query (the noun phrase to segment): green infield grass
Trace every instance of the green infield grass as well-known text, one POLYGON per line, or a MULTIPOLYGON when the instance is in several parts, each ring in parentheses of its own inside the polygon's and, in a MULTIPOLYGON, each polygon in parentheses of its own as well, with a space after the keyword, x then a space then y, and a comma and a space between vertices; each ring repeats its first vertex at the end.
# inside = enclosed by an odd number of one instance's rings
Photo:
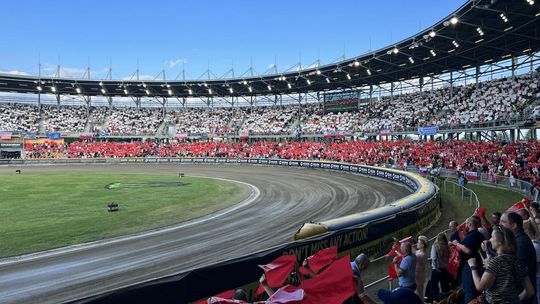
POLYGON ((0 174, 0 258, 12 256, 124 235, 170 225, 208 214, 238 203, 247 198, 251 192, 250 188, 242 184, 209 178, 189 177, 180 178, 172 175, 141 174, 89 173, 42 173, 38 174, 0 174), (119 212, 107 212, 107 204, 114 201, 119 204, 119 212), (179 182, 186 183, 180 186, 179 182))

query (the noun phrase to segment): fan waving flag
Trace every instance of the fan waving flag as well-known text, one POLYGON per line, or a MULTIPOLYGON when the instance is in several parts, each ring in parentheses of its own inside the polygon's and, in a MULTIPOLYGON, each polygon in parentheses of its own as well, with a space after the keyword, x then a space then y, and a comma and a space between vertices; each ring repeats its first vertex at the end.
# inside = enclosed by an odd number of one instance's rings
POLYGON ((299 288, 304 290, 305 294, 302 304, 317 304, 321 303, 330 304, 340 304, 352 296, 356 292, 353 283, 353 276, 350 264, 350 258, 348 255, 334 261, 330 266, 317 276, 302 283, 299 288))
MULTIPOLYGON (((296 255, 284 255, 277 258, 270 263, 263 265, 259 265, 264 271, 266 278, 267 283, 269 287, 274 288, 281 287, 285 282, 289 275, 293 270, 297 264, 296 255)), ((256 292, 257 296, 265 292, 261 284, 256 292)))
POLYGON ((319 272, 320 270, 333 262, 337 257, 337 248, 338 247, 334 246, 329 248, 323 249, 311 256, 306 259, 308 267, 315 273, 319 272))

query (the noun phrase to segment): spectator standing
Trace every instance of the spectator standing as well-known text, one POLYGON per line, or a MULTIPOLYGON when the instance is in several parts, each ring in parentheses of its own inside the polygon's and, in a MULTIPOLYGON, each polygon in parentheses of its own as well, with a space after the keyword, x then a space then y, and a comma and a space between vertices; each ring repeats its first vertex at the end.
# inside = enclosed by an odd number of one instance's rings
POLYGON ((416 290, 415 269, 416 271, 416 256, 412 252, 412 244, 408 242, 401 243, 401 250, 404 256, 400 263, 398 265, 398 257, 394 257, 393 263, 394 263, 395 270, 398 276, 399 284, 400 288, 408 288, 414 291, 416 290))
POLYGON ((468 264, 472 272, 473 281, 475 286, 478 291, 485 291, 485 303, 496 304, 518 304, 534 294, 534 288, 527 275, 526 269, 516 255, 516 249, 517 245, 514 235, 510 229, 502 227, 494 229, 490 240, 494 249, 498 255, 489 259, 487 263, 486 271, 481 276, 479 272, 479 263, 482 261, 475 258, 468 259, 468 264))
MULTIPOLYGON (((467 303, 476 298, 476 288, 475 288, 472 276, 471 269, 467 263, 470 258, 474 258, 479 261, 481 260, 479 250, 484 239, 483 235, 478 230, 480 223, 479 218, 473 216, 468 218, 466 221, 468 232, 464 239, 460 242, 454 239, 453 244, 460 250, 461 272, 461 284, 465 294, 465 298, 464 302, 467 303)), ((478 273, 480 274, 484 271, 481 263, 478 267, 478 273)))
POLYGON ((427 262, 427 252, 426 254, 428 243, 428 238, 422 235, 418 237, 418 241, 417 241, 415 254, 416 258, 415 277, 417 287, 416 288, 416 292, 420 298, 420 299, 424 299, 425 273, 426 271, 425 266, 427 262))
MULTIPOLYGON (((527 274, 529 279, 534 286, 536 286, 536 264, 537 266, 536 253, 532 241, 525 233, 523 227, 523 219, 518 213, 512 212, 504 212, 501 217, 501 225, 504 227, 509 229, 513 232, 517 246, 517 257, 526 268, 527 274)), ((527 299, 520 302, 526 304, 533 303, 533 299, 527 299)))
POLYGON ((452 280, 450 275, 447 270, 448 262, 450 255, 450 249, 448 243, 448 239, 444 233, 438 233, 436 240, 432 247, 430 256, 431 258, 431 266, 432 266, 430 290, 428 292, 428 302, 432 301, 437 297, 440 292, 446 293, 450 291, 450 285, 452 280))

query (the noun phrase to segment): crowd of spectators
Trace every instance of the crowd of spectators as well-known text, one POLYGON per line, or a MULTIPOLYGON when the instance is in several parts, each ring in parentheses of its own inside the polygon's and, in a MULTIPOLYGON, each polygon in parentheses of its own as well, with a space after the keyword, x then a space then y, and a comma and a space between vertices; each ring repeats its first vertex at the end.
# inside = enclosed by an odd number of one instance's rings
POLYGON ((274 107, 255 107, 247 109, 244 120, 240 128, 240 132, 247 132, 253 135, 289 134, 291 134, 293 125, 298 114, 299 106, 286 106, 284 107, 276 106, 274 107))
POLYGON ((216 108, 212 109, 198 108, 189 108, 185 109, 177 109, 167 112, 167 120, 176 125, 176 132, 180 134, 199 135, 212 133, 214 134, 219 133, 223 134, 229 132, 229 124, 232 120, 237 121, 238 119, 242 119, 242 115, 234 112, 234 108, 216 108))
MULTIPOLYGON (((388 279, 396 282, 397 288, 392 290, 380 289, 376 292, 376 297, 385 304, 458 303, 477 304, 492 303, 537 303, 539 297, 540 249, 540 205, 524 198, 504 212, 493 212, 489 220, 486 215, 486 208, 479 207, 461 226, 451 220, 449 230, 438 233, 431 242, 425 235, 401 239, 392 238, 390 251, 383 257, 389 260, 388 279), (431 262, 427 259, 429 251, 431 262)), ((370 258, 362 252, 352 260, 349 254, 338 258, 338 247, 331 247, 320 250, 298 264, 296 255, 281 256, 260 267, 262 275, 259 281, 259 288, 249 297, 247 291, 240 289, 228 291, 196 303, 371 303, 376 303, 374 293, 366 290, 364 281, 370 265, 370 258)))
POLYGON ((42 110, 44 113, 44 118, 43 123, 45 132, 75 132, 79 133, 83 131, 86 125, 87 117, 87 108, 83 106, 43 105, 42 110))
POLYGON ((39 129, 40 112, 39 107, 34 105, 16 104, 0 104, 0 131, 19 131, 37 133, 39 129))
POLYGON ((159 108, 140 108, 127 107, 123 108, 113 108, 108 111, 106 118, 106 126, 104 131, 108 134, 119 135, 131 134, 134 135, 154 135, 161 124, 163 119, 163 111, 159 108))
MULTIPOLYGON (((117 135, 155 135, 163 121, 176 125, 177 133, 192 135, 215 133, 236 133, 241 132, 256 135, 291 134, 299 131, 306 134, 322 134, 333 131, 368 132, 377 132, 382 129, 395 130, 420 126, 433 125, 443 127, 479 125, 496 121, 510 122, 519 120, 519 114, 540 91, 539 74, 535 72, 515 77, 509 77, 471 84, 398 94, 383 97, 379 100, 351 112, 335 113, 324 111, 323 104, 288 105, 284 106, 256 107, 194 108, 171 109, 123 107, 125 108, 91 107, 90 123, 94 126, 99 125, 101 129, 107 133, 117 135)), ((45 106, 42 110, 44 114, 46 130, 60 130, 68 132, 80 132, 84 126, 87 114, 83 108, 78 106, 45 106)), ((0 109, 0 130, 26 130, 39 131, 39 108, 27 105, 1 104, 0 109)), ((540 107, 532 108, 532 117, 540 116, 540 107)))
POLYGON ((422 92, 406 93, 392 97, 385 97, 379 102, 373 104, 366 110, 369 117, 368 121, 360 126, 361 131, 376 131, 382 128, 386 128, 395 130, 410 127, 430 125, 436 125, 440 127, 449 127, 457 125, 476 125, 500 120, 509 121, 518 119, 517 115, 539 91, 539 76, 537 72, 514 77, 510 77, 450 88, 446 87, 422 92))
MULTIPOLYGON (((527 181, 534 185, 540 185, 540 143, 535 141, 508 143, 504 142, 468 141, 450 141, 446 142, 434 141, 388 141, 368 142, 364 141, 326 142, 294 141, 276 142, 272 141, 230 142, 199 141, 195 142, 161 141, 134 141, 129 143, 92 141, 84 140, 65 145, 64 154, 54 154, 58 157, 81 158, 110 157, 217 157, 240 158, 272 158, 337 161, 361 164, 390 166, 400 168, 411 166, 430 168, 442 168, 460 171, 467 171, 486 174, 492 178, 500 176, 527 181)), ((32 146, 30 157, 44 157, 49 154, 36 154, 35 151, 49 149, 48 144, 32 146)))

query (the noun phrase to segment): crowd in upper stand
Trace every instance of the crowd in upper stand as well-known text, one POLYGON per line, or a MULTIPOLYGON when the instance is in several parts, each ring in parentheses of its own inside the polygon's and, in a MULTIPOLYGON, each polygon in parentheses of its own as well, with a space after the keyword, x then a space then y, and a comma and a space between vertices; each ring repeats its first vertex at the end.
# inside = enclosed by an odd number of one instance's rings
MULTIPOLYGON (((300 131, 305 134, 322 134, 329 131, 375 132, 381 129, 397 130, 408 127, 432 125, 447 127, 458 125, 474 125, 503 120, 509 122, 519 119, 519 113, 532 103, 540 90, 539 74, 535 72, 515 77, 502 78, 463 86, 447 87, 383 97, 378 101, 352 112, 336 113, 325 112, 322 104, 315 104, 257 107, 197 108, 168 109, 124 107, 125 108, 91 107, 89 112, 81 106, 65 106, 49 105, 41 107, 41 115, 38 107, 29 105, 9 104, 0 104, 0 131, 18 131, 45 132, 49 131, 82 132, 89 123, 87 130, 91 132, 97 130, 116 135, 155 135, 162 125, 174 125, 177 133, 196 135, 212 133, 226 133, 235 134, 239 132, 249 133, 254 135, 293 134, 300 131), (43 120, 43 129, 40 130, 40 120, 43 120)), ((537 105, 528 115, 536 118, 540 112, 537 105)))
POLYGON ((40 112, 38 107, 33 105, 19 104, 0 104, 0 131, 20 131, 37 133, 39 129, 40 112))
POLYGON ((60 106, 44 105, 42 109, 45 114, 44 121, 43 119, 45 132, 57 131, 64 132, 75 132, 79 133, 83 131, 86 125, 87 113, 87 108, 83 106, 60 106))

